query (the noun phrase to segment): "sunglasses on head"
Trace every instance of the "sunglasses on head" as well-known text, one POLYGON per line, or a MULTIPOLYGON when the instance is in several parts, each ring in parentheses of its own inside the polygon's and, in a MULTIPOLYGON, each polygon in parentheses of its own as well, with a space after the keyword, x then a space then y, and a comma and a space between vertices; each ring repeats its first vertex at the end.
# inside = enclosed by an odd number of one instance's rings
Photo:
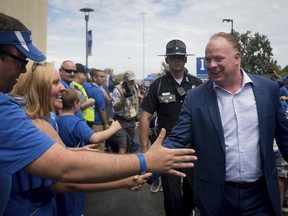
POLYGON ((78 73, 76 70, 71 69, 60 68, 63 70, 68 73, 73 73, 71 72, 78 73))
POLYGON ((31 69, 32 73, 32 76, 34 74, 38 66, 46 66, 46 63, 48 62, 34 62, 32 65, 31 69))

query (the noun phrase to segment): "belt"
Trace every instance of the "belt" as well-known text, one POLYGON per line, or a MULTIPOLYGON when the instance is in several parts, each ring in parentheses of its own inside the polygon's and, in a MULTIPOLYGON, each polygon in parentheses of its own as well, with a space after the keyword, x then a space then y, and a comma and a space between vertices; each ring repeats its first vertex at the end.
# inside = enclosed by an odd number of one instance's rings
POLYGON ((229 186, 238 187, 236 188, 246 189, 251 187, 254 186, 258 185, 264 182, 264 177, 261 177, 261 178, 253 182, 239 182, 225 181, 225 185, 229 186))

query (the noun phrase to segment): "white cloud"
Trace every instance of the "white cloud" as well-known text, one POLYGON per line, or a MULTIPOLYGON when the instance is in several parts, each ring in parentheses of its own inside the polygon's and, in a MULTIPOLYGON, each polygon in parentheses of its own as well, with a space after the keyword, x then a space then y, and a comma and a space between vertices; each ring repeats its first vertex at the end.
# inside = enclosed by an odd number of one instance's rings
MULTIPOLYGON (((165 57, 156 56, 165 53, 165 46, 168 41, 175 38, 183 40, 187 46, 187 52, 196 54, 196 56, 203 56, 206 43, 211 35, 220 31, 230 32, 231 27, 230 23, 222 23, 223 18, 233 19, 234 29, 243 34, 249 29, 253 34, 257 32, 263 35, 267 35, 273 49, 274 57, 283 68, 288 64, 286 58, 288 49, 287 38, 288 25, 287 20, 288 16, 287 12, 288 4, 287 0, 265 0, 241 0, 225 0, 218 2, 211 0, 194 1, 190 0, 147 0, 143 1, 129 0, 84 0, 80 1, 74 0, 69 0, 69 4, 62 0, 49 0, 48 19, 48 38, 47 51, 48 59, 53 60, 59 66, 63 60, 68 59, 85 64, 85 26, 84 13, 78 10, 84 7, 94 8, 94 12, 90 13, 89 29, 93 30, 93 47, 92 52, 93 56, 89 57, 89 67, 103 68, 110 67, 114 68, 115 73, 121 73, 128 69, 134 70, 138 79, 143 77, 143 16, 140 12, 146 12, 145 19, 145 75, 159 71, 161 63, 165 57)), ((187 65, 190 72, 196 73, 195 57, 189 57, 187 65)))

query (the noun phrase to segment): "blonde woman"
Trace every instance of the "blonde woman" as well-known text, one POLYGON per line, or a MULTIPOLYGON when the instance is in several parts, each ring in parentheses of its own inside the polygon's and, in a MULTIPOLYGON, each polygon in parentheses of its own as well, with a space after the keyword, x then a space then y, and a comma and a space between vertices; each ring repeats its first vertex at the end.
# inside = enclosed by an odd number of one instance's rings
MULTIPOLYGON (((4 215, 10 216, 17 215, 31 215, 36 214, 41 216, 48 215, 57 215, 56 209, 55 192, 81 191, 86 192, 90 192, 126 187, 136 190, 140 188, 143 183, 145 183, 150 174, 131 177, 117 181, 100 184, 80 184, 56 182, 49 179, 45 179, 28 174, 22 171, 20 171, 12 176, 12 183, 11 194, 4 215)), ((61 96, 65 90, 61 82, 59 74, 55 69, 53 63, 38 64, 34 63, 30 69, 19 77, 18 82, 12 92, 14 94, 23 96, 27 99, 26 112, 34 125, 60 143, 64 145, 57 133, 48 122, 49 118, 49 113, 54 110, 54 105, 58 105, 58 107, 62 107, 62 101, 61 96)))

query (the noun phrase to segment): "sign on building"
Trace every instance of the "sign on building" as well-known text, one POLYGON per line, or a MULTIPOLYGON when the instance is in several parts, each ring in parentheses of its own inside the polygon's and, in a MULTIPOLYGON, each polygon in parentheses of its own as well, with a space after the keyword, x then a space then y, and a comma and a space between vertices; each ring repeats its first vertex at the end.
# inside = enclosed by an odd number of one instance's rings
POLYGON ((196 62, 197 72, 196 70, 197 76, 197 77, 203 80, 207 80, 208 78, 208 73, 206 67, 206 62, 204 57, 197 57, 196 62))

